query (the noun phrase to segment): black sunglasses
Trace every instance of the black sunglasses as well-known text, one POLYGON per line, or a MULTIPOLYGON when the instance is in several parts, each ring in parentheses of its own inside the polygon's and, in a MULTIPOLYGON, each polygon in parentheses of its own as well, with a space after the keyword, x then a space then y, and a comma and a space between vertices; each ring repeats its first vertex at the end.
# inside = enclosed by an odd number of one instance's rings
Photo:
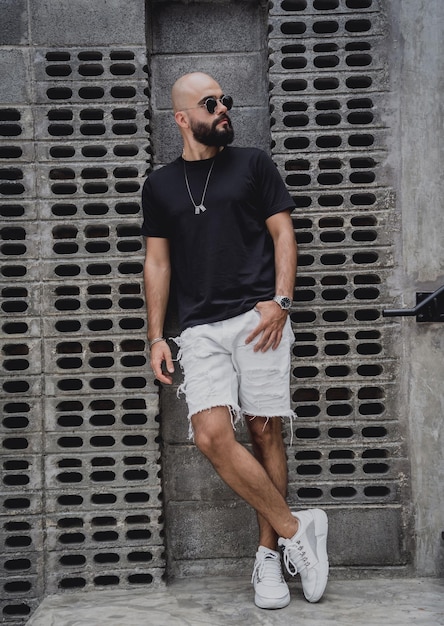
MULTIPOLYGON (((190 107, 193 108, 198 108, 205 107, 210 114, 214 114, 217 107, 217 103, 220 102, 227 110, 231 110, 233 103, 233 98, 228 95, 223 95, 219 98, 211 97, 206 98, 203 102, 196 107, 190 107)), ((182 109, 185 110, 190 110, 188 109, 182 109)))

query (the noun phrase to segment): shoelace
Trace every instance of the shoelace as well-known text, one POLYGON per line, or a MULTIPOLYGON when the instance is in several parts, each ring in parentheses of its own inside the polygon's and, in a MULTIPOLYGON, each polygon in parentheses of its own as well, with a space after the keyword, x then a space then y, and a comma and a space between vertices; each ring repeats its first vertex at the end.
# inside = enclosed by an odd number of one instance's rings
POLYGON ((258 581, 266 581, 270 583, 281 583, 283 580, 283 576, 279 556, 272 553, 266 553, 261 558, 257 559, 253 571, 251 582, 253 582, 257 573, 258 581))
POLYGON ((299 572, 306 568, 310 567, 310 561, 306 554, 300 541, 293 542, 288 540, 279 542, 285 546, 283 557, 285 566, 290 574, 294 577, 299 572))

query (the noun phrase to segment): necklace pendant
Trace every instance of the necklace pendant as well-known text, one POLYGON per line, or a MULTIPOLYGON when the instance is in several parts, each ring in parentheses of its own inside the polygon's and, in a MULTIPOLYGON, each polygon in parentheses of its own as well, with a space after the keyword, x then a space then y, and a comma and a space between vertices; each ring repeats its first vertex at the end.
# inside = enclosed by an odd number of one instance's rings
POLYGON ((198 215, 201 211, 202 213, 206 211, 206 207, 202 204, 201 204, 195 207, 195 214, 198 215))

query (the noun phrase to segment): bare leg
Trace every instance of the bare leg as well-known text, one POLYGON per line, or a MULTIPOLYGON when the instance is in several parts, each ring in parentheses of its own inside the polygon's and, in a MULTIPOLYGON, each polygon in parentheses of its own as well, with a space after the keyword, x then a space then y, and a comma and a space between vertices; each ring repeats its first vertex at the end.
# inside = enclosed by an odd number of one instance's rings
MULTIPOLYGON (((246 416, 245 419, 250 432, 253 450, 256 458, 264 468, 273 483, 281 495, 285 498, 287 489, 287 482, 288 476, 285 449, 282 437, 282 426, 280 417, 269 418, 246 416)), ((258 514, 259 534, 259 545, 275 550, 277 549, 277 542, 278 536, 270 524, 262 515, 258 514)))
POLYGON ((273 483, 264 467, 240 444, 236 441, 233 431, 229 410, 225 407, 213 407, 212 409, 200 412, 191 417, 194 431, 196 445, 210 461, 219 475, 235 492, 255 509, 260 516, 264 518, 279 536, 290 539, 298 530, 298 521, 293 517, 284 497, 273 483))

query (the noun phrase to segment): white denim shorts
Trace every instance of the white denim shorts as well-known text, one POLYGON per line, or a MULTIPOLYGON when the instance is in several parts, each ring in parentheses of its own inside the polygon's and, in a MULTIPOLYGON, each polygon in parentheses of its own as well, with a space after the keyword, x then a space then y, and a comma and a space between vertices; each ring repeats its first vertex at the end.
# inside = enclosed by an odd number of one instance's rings
POLYGON ((179 347, 178 359, 184 374, 184 381, 177 392, 184 392, 188 406, 189 434, 193 439, 191 416, 199 412, 218 406, 225 406, 230 410, 233 426, 244 415, 269 417, 295 417, 290 405, 289 375, 290 371, 290 351, 294 338, 289 318, 286 322, 281 342, 276 350, 270 349, 265 352, 254 352, 254 345, 258 338, 249 344, 245 344, 245 339, 258 324, 260 320, 260 314, 255 308, 246 313, 223 321, 195 326, 187 329, 175 340, 179 347))

